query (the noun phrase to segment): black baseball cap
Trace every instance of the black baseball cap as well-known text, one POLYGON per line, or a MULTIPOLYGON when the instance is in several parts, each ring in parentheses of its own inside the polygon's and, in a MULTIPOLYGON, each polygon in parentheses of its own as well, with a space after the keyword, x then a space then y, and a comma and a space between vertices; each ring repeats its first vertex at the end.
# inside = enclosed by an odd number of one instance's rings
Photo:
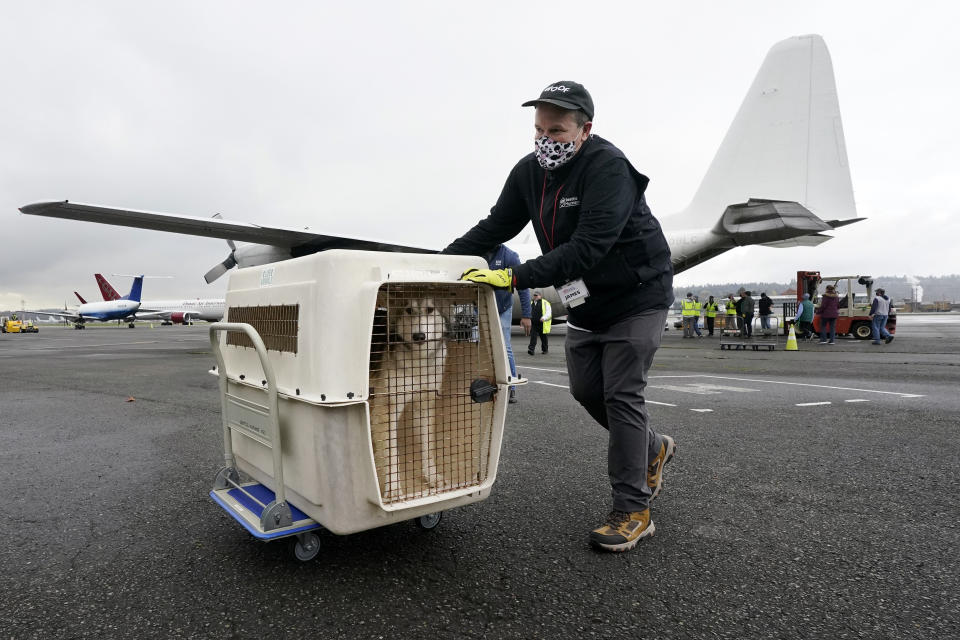
POLYGON ((536 106, 542 103, 551 104, 569 110, 583 110, 590 121, 594 116, 594 106, 592 98, 583 85, 572 81, 558 81, 547 86, 541 93, 539 98, 525 102, 521 106, 536 106))

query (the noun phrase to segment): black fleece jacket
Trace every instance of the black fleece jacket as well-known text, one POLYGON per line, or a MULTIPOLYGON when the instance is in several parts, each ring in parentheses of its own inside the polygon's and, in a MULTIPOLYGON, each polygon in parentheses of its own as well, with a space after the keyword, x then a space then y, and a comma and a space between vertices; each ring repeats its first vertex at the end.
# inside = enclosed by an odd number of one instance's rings
POLYGON ((531 220, 543 255, 513 268, 517 288, 558 286, 581 277, 590 293, 585 303, 568 309, 570 322, 585 329, 602 330, 622 319, 646 310, 667 308, 673 303, 672 266, 669 249, 659 224, 646 205, 644 194, 648 179, 634 169, 621 151, 604 139, 592 134, 571 161, 553 172, 542 169, 532 153, 524 157, 511 171, 499 198, 488 216, 445 249, 443 253, 462 255, 483 255, 496 245, 513 239, 531 220))

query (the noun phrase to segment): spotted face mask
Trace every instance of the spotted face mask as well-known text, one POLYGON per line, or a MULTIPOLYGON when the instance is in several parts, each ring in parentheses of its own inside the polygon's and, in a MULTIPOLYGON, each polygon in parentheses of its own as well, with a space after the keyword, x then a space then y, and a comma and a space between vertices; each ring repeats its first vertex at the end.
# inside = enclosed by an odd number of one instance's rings
MULTIPOLYGON (((535 148, 534 152, 540 166, 546 170, 551 170, 556 169, 565 164, 574 156, 577 150, 576 139, 566 143, 554 141, 548 135, 543 135, 535 140, 535 148)), ((576 137, 578 138, 582 129, 579 129, 576 137)))

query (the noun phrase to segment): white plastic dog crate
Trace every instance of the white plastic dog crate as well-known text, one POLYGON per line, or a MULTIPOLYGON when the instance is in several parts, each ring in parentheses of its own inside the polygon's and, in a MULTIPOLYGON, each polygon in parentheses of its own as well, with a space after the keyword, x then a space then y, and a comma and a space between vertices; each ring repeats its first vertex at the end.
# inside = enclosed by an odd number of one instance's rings
POLYGON ((487 267, 480 258, 471 257, 334 250, 232 273, 226 297, 225 322, 210 327, 221 385, 226 468, 220 472, 211 496, 258 538, 298 535, 320 525, 337 534, 346 534, 432 514, 487 498, 496 477, 510 380, 494 294, 489 287, 457 280, 464 269, 487 267), (237 470, 254 480, 241 484, 237 470))

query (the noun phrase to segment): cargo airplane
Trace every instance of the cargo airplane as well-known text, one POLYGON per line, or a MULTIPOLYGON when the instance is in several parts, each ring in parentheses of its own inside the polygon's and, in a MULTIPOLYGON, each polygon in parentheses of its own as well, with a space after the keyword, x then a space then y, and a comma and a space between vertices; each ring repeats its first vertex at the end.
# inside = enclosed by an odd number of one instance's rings
MULTIPOLYGON (((822 38, 816 34, 789 38, 774 45, 767 55, 689 207, 662 220, 670 250, 676 274, 737 247, 755 245, 772 247, 815 246, 833 237, 824 233, 861 220, 856 213, 831 58, 822 38)), ((19 209, 26 214, 110 224, 225 239, 231 249, 226 258, 207 272, 205 280, 211 283, 234 266, 254 266, 330 249, 347 249, 433 253, 433 249, 233 221, 114 208, 61 201, 30 204, 19 209), (234 241, 252 243, 236 247, 234 241)), ((545 297, 559 303, 553 291, 545 290, 545 297)), ((537 255, 523 250, 520 257, 528 259, 537 255)))

